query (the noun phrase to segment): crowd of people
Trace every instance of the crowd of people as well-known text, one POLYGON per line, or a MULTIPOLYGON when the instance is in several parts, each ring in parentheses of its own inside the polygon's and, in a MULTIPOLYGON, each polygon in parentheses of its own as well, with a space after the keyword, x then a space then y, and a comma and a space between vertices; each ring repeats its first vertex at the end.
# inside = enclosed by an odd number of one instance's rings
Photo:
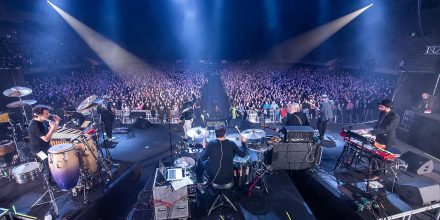
POLYGON ((202 72, 194 68, 190 68, 174 65, 158 65, 145 69, 136 69, 126 68, 118 73, 106 68, 76 70, 71 72, 46 75, 29 78, 28 82, 34 91, 33 95, 38 102, 47 104, 56 109, 73 110, 86 98, 92 95, 103 97, 109 102, 113 102, 117 110, 152 110, 154 115, 156 112, 162 116, 170 110, 177 111, 182 105, 185 97, 191 97, 192 93, 197 97, 201 97, 200 90, 207 81, 202 72))
MULTIPOLYGON (((231 106, 240 111, 245 110, 257 110, 266 111, 273 110, 276 120, 280 120, 284 116, 289 103, 299 103, 302 110, 311 118, 316 118, 322 95, 326 94, 334 104, 335 115, 339 116, 337 121, 354 122, 374 120, 378 101, 391 97, 394 89, 394 80, 381 77, 374 77, 357 75, 353 73, 336 69, 306 65, 254 64, 227 64, 214 69, 219 72, 231 106)), ((181 110, 185 97, 190 98, 194 93, 197 98, 201 98, 202 87, 208 83, 203 68, 197 65, 164 64, 153 66, 147 69, 135 69, 126 68, 123 72, 116 73, 109 69, 101 67, 96 69, 88 68, 61 73, 32 77, 27 80, 34 91, 33 95, 38 102, 48 104, 57 109, 74 110, 87 96, 94 95, 104 97, 115 104, 117 110, 151 110, 162 115, 171 110, 175 112, 181 110)))
POLYGON ((266 112, 273 110, 277 121, 284 116, 289 103, 299 103, 303 111, 311 118, 315 118, 317 113, 322 95, 326 94, 334 103, 335 114, 339 116, 338 121, 350 122, 372 120, 376 118, 373 114, 376 113, 377 102, 385 98, 391 97, 394 90, 394 80, 379 76, 377 77, 357 75, 354 73, 337 69, 308 65, 259 64, 253 65, 231 65, 223 69, 221 75, 231 106, 239 110, 258 110, 266 112))

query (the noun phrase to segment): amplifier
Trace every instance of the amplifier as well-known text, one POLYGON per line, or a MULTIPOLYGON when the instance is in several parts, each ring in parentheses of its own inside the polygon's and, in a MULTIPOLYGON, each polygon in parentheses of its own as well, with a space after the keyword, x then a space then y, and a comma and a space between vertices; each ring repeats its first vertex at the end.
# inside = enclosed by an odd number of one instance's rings
POLYGON ((285 126, 287 132, 286 136, 285 141, 289 143, 308 142, 313 142, 314 135, 314 131, 312 127, 308 126, 285 126))
POLYGON ((156 183, 161 182, 158 176, 160 173, 157 167, 156 171, 153 188, 153 200, 154 206, 155 220, 172 219, 186 219, 190 217, 189 210, 188 193, 187 186, 182 187, 177 190, 173 190, 170 184, 159 185, 156 183))

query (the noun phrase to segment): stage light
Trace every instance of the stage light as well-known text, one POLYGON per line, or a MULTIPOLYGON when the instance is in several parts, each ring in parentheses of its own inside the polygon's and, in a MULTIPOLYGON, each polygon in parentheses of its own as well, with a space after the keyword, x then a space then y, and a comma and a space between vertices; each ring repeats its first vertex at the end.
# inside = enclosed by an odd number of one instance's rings
POLYGON ((323 25, 307 32, 297 37, 288 40, 274 47, 269 53, 269 59, 280 61, 293 62, 297 62, 301 60, 301 59, 342 28, 374 4, 371 4, 367 6, 323 25))
POLYGON ((48 1, 48 2, 61 16, 79 35, 86 43, 103 61, 111 69, 116 72, 122 72, 129 64, 131 68, 140 68, 144 69, 149 67, 140 59, 115 43, 92 29, 67 13, 52 3, 48 1))

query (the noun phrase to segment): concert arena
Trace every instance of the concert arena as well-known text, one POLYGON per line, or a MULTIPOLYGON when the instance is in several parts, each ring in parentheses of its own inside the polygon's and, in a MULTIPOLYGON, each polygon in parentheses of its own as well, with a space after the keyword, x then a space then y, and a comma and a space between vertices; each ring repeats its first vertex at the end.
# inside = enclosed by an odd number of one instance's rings
POLYGON ((220 0, 208 1, 186 0, 0 0, 0 220, 102 219, 151 220, 181 219, 246 220, 339 219, 343 220, 440 219, 440 0, 322 0, 306 1, 272 0, 220 0))

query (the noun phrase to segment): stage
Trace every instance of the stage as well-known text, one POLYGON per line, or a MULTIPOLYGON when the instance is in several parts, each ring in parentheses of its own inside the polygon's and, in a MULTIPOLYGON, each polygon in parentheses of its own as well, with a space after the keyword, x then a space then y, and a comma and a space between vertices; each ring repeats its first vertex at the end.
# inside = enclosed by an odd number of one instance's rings
MULTIPOLYGON (((54 219, 110 219, 114 217, 125 213, 123 206, 119 206, 120 201, 126 201, 136 195, 141 171, 138 163, 123 161, 114 161, 120 165, 113 167, 113 179, 104 185, 96 184, 89 189, 87 197, 88 203, 84 205, 83 191, 78 192, 76 196, 72 196, 72 192, 68 191, 64 192, 59 190, 58 186, 51 185, 53 190, 59 212, 59 217, 54 219)), ((5 178, 0 179, 0 199, 0 207, 8 209, 13 212, 14 208, 17 213, 23 214, 34 217, 37 219, 44 219, 44 217, 51 207, 49 203, 31 208, 31 207, 45 191, 43 183, 43 178, 40 177, 33 181, 23 184, 17 184, 13 178, 11 181, 5 178)), ((49 201, 49 195, 45 195, 43 201, 49 201)))
POLYGON ((324 219, 329 216, 339 219, 392 219, 412 216, 421 219, 435 219, 438 214, 440 205, 439 201, 434 201, 428 205, 414 205, 409 203, 407 197, 406 199, 399 195, 399 186, 408 185, 430 185, 437 186, 440 182, 439 174, 440 164, 436 158, 431 158, 426 154, 418 149, 399 140, 396 146, 402 154, 408 151, 424 156, 434 161, 434 170, 430 173, 418 175, 408 171, 400 171, 395 181, 388 175, 384 181, 385 183, 384 188, 376 189, 372 186, 368 189, 377 191, 377 198, 370 198, 363 193, 367 187, 364 170, 360 169, 356 170, 343 170, 340 172, 334 172, 334 168, 343 149, 344 143, 338 133, 338 125, 333 125, 331 131, 326 135, 336 142, 336 147, 324 148, 321 164, 315 169, 304 172, 298 172, 293 175, 294 181, 310 206, 314 210, 321 210, 316 213, 317 218, 324 219), (375 207, 375 201, 379 201, 380 207, 375 207))

